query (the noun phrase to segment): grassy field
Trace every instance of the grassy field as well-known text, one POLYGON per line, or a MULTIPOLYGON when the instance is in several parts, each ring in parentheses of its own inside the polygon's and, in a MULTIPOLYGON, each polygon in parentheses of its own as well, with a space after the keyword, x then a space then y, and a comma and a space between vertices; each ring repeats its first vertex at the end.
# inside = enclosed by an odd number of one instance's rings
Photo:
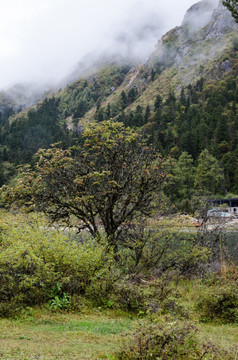
POLYGON ((233 354, 234 352, 234 360, 238 360, 238 326, 236 325, 232 325, 228 324, 224 325, 198 324, 198 328, 200 332, 199 337, 203 340, 214 343, 216 345, 218 345, 223 349, 228 351, 230 348, 234 349, 233 354))
MULTIPOLYGON (((77 359, 90 359, 94 360, 99 359, 114 359, 113 354, 120 347, 120 341, 125 333, 131 328, 136 320, 125 315, 119 315, 112 311, 102 311, 97 309, 90 313, 84 314, 52 313, 46 310, 34 310, 32 313, 13 320, 4 319, 0 320, 0 359, 31 360, 51 360, 60 359, 64 360, 77 359)), ((235 348, 238 343, 238 326, 234 325, 225 325, 197 324, 199 331, 199 337, 204 340, 213 342, 215 344, 219 345, 224 349, 235 348)), ((236 355, 234 352, 234 360, 238 360, 238 347, 236 355)))
MULTIPOLYGON (((238 324, 229 308, 237 310, 237 295, 238 268, 234 263, 211 276, 186 275, 169 273, 157 278, 148 276, 146 267, 141 267, 145 273, 139 273, 140 277, 131 282, 133 265, 128 262, 122 268, 128 272, 130 281, 125 282, 125 273, 118 268, 118 264, 108 260, 105 265, 101 260, 101 247, 82 246, 75 251, 70 242, 65 241, 61 233, 42 229, 42 221, 27 220, 25 227, 23 219, 19 216, 19 220, 11 215, 2 217, 0 211, 0 228, 2 232, 0 277, 1 283, 0 316, 12 316, 12 318, 0 318, 0 360, 34 360, 107 359, 116 360, 116 353, 123 345, 123 340, 128 339, 127 332, 147 314, 147 319, 137 328, 142 328, 142 338, 147 340, 146 333, 151 337, 151 324, 161 327, 163 332, 171 333, 175 330, 182 339, 186 331, 186 327, 193 331, 193 325, 199 330, 196 334, 196 341, 200 347, 209 348, 221 350, 222 354, 219 360, 238 360, 238 324), (78 311, 78 313, 60 312, 62 308, 78 311), (26 308, 29 304, 42 306, 43 302, 45 307, 26 308), (49 309, 55 302, 57 313, 49 309), (74 293, 68 293, 73 285, 74 293), (150 323, 150 319, 154 320, 154 324, 150 323), (224 357, 224 349, 228 355, 224 357), (59 277, 62 282, 57 284, 59 277), (101 271, 96 271, 97 265, 101 271), (62 290, 63 283, 66 288, 62 290)), ((177 236, 172 243, 172 257, 179 258, 185 266, 189 260, 200 259, 200 254, 197 250, 187 257, 188 251, 185 247, 187 236, 191 237, 192 232, 183 230, 174 234, 184 234, 180 248, 177 236)), ((172 235, 177 231, 178 224, 175 220, 175 228, 172 222, 163 222, 164 226, 170 227, 172 235)), ((172 337, 170 348, 179 349, 181 341, 172 337)), ((237 233, 229 235, 235 253, 237 242, 237 233)), ((132 340, 133 347, 139 344, 137 331, 132 340)), ((178 223, 184 229, 187 223, 183 219, 178 223)), ((171 252, 165 255, 170 262, 171 252)), ((190 342, 192 345, 189 351, 194 348, 194 343, 190 342)), ((214 356, 208 359, 218 360, 214 356)), ((151 223, 151 228, 156 225, 151 223)), ((171 240, 169 235, 166 239, 171 240)))
POLYGON ((93 314, 64 314, 60 313, 54 314, 44 310, 37 310, 30 316, 24 316, 18 319, 12 320, 0 320, 0 359, 33 360, 37 359, 42 360, 65 359, 113 359, 112 354, 119 346, 123 332, 128 330, 132 326, 133 320, 125 316, 118 316, 114 313, 110 312, 101 312, 96 310, 93 314))

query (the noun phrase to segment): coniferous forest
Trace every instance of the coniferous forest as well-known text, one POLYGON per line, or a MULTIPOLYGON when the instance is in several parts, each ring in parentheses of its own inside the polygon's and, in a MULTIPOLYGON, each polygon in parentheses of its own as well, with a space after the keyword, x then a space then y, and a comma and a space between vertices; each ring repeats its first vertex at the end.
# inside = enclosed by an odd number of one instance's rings
POLYGON ((88 64, 85 71, 79 69, 68 77, 67 84, 53 88, 38 102, 20 95, 14 104, 14 98, 3 92, 0 97, 0 358, 17 360, 52 359, 177 360, 203 359, 236 360, 238 355, 238 231, 236 208, 238 201, 238 50, 237 1, 218 1, 216 8, 213 2, 203 0, 187 10, 182 25, 169 31, 159 40, 150 56, 142 62, 112 55, 88 64), (197 23, 195 19, 203 17, 207 19, 197 23))

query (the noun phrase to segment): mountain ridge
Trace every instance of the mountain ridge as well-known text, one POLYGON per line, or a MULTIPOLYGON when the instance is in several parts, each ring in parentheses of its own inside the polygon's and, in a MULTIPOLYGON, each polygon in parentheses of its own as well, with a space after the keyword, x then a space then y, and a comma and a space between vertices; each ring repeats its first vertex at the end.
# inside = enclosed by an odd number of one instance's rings
MULTIPOLYGON (((125 78, 124 82, 115 94, 110 98, 105 101, 105 105, 115 98, 118 92, 123 91, 123 86, 125 91, 129 88, 134 87, 142 90, 146 86, 148 95, 141 95, 130 108, 134 108, 139 102, 143 104, 146 102, 152 103, 152 99, 156 97, 156 92, 161 91, 163 95, 171 90, 179 91, 182 87, 196 82, 202 76, 206 77, 206 81, 223 76, 228 70, 232 70, 232 65, 228 61, 225 65, 223 61, 224 54, 232 48, 232 40, 237 30, 237 25, 227 9, 220 3, 213 11, 210 11, 210 20, 206 25, 195 32, 189 32, 188 25, 188 15, 194 8, 198 11, 200 5, 207 2, 201 1, 189 8, 185 16, 182 25, 170 30, 159 40, 155 50, 144 64, 140 64, 132 68, 125 78), (159 67, 158 72, 163 72, 156 76, 158 79, 149 87, 147 78, 151 76, 151 72, 159 67), (214 60, 218 61, 216 65, 211 64, 214 60), (168 78, 170 81, 168 86, 168 78)), ((92 120, 95 113, 93 108, 85 117, 86 120, 92 120)))
MULTIPOLYGON (((61 141, 64 148, 80 141, 80 134, 86 122, 112 119, 124 122, 126 126, 143 127, 145 133, 163 155, 170 154, 178 158, 182 151, 188 152, 196 162, 200 153, 206 147, 218 159, 228 175, 228 160, 222 157, 229 153, 238 151, 238 127, 237 110, 238 40, 237 25, 227 10, 220 3, 213 10, 209 4, 204 6, 207 1, 201 1, 190 8, 185 15, 182 25, 167 32, 158 42, 154 51, 144 62, 137 65, 118 61, 108 58, 105 64, 86 73, 76 81, 55 93, 48 93, 47 97, 32 107, 6 119, 7 113, 0 121, 1 136, 0 155, 0 162, 19 164, 33 161, 34 154, 40 147, 47 148, 51 143, 61 141), (198 12, 204 11, 208 14, 205 26, 193 28, 189 22, 189 15, 198 12), (221 128, 225 129, 223 134, 221 128)), ((229 175, 227 188, 235 189, 234 175, 229 175)))

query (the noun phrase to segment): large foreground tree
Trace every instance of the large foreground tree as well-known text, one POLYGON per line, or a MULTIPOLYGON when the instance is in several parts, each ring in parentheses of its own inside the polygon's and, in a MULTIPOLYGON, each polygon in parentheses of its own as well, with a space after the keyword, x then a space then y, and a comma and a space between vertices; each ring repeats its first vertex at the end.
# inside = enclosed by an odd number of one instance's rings
POLYGON ((88 229, 93 236, 98 237, 101 229, 105 232, 110 245, 117 247, 119 241, 122 241, 120 234, 125 233, 125 228, 133 221, 142 216, 150 216, 156 203, 166 176, 165 163, 150 147, 146 146, 140 133, 126 127, 121 123, 106 121, 101 123, 88 125, 83 132, 83 145, 64 150, 57 147, 53 147, 47 150, 40 150, 37 154, 38 160, 33 170, 29 168, 20 177, 14 187, 3 187, 3 197, 9 202, 16 202, 29 208, 43 211, 55 222, 67 224, 67 226, 75 226, 79 230, 88 229))

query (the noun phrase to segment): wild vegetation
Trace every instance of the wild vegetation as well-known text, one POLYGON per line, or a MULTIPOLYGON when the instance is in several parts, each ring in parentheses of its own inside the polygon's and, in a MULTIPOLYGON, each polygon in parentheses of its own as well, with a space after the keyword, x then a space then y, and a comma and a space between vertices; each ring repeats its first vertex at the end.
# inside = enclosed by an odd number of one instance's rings
MULTIPOLYGON (((218 244, 204 240, 213 237, 213 231, 205 234, 183 231, 189 224, 185 218, 154 221, 142 232, 138 226, 133 233, 128 234, 127 240, 120 247, 116 258, 114 251, 109 251, 106 236, 98 242, 87 231, 79 234, 72 230, 52 227, 41 214, 16 215, 2 211, 1 215, 0 296, 0 314, 2 318, 8 318, 8 326, 21 326, 22 340, 17 354, 12 347, 12 358, 8 347, 1 348, 3 358, 28 359, 32 358, 23 345, 26 341, 31 342, 37 334, 37 329, 29 333, 28 324, 43 323, 41 319, 46 318, 46 325, 50 323, 49 336, 53 336, 53 331, 72 331, 76 328, 85 339, 91 331, 97 335, 100 342, 105 344, 101 334, 106 331, 108 338, 117 334, 115 349, 103 347, 94 353, 90 352, 92 358, 106 358, 106 353, 114 359, 146 359, 149 353, 152 359, 194 358, 201 356, 206 359, 235 359, 237 340, 237 305, 238 301, 237 286, 237 265, 233 264, 229 265, 229 256, 221 263, 221 250, 225 255, 225 238, 218 244), (218 344, 216 339, 224 335, 219 332, 229 330, 233 332, 234 342, 218 344), (126 325, 114 330, 105 317, 114 317, 120 321, 126 325), (120 348, 120 338, 133 322, 135 327, 120 348), (208 324, 215 334, 206 340, 206 331, 208 324), (95 316, 99 316, 97 329, 93 330, 95 316), (83 320, 90 319, 92 325, 80 325, 83 320), (67 321, 74 321, 74 325, 67 325, 67 321), (57 321, 60 316, 65 316, 57 321)), ((76 354, 73 349, 64 358, 75 358, 76 354)), ((38 347, 31 351, 36 356, 42 353, 38 347)), ((78 358, 87 358, 82 349, 78 358)), ((1 320, 1 324, 5 324, 7 320, 1 320)), ((58 351, 52 350, 56 356, 58 351)), ((44 359, 48 359, 46 352, 44 359)))
MULTIPOLYGON (((131 334, 126 345, 110 352, 114 359, 146 359, 150 353, 150 358, 172 359, 176 358, 233 359, 237 350, 235 346, 219 346, 202 338, 193 322, 208 323, 215 327, 224 324, 237 324, 238 319, 237 266, 237 257, 232 257, 228 250, 225 232, 222 226, 209 228, 203 223, 201 230, 195 230, 189 218, 169 216, 169 199, 166 195, 174 182, 181 181, 177 189, 187 196, 190 188, 179 171, 186 177, 182 164, 191 165, 191 158, 185 154, 176 165, 169 159, 162 159, 154 149, 148 145, 140 132, 111 121, 106 121, 85 127, 81 144, 66 150, 57 147, 39 151, 33 167, 24 169, 12 183, 2 188, 2 201, 14 213, 2 211, 0 243, 0 316, 4 318, 22 317, 27 309, 42 308, 52 312, 79 313, 95 308, 115 312, 122 311, 133 317, 135 324, 141 318, 142 322, 131 334), (198 284, 190 300, 191 290, 184 292, 184 284, 198 284), (24 217, 20 209, 28 211, 24 217)), ((206 183, 208 193, 212 192, 208 174, 199 169, 198 174, 205 177, 200 181, 206 183)), ((216 160, 205 152, 200 166, 206 166, 206 157, 211 158, 209 167, 216 169, 216 160)))
POLYGON ((238 7, 237 0, 226 0, 222 2, 224 6, 226 6, 228 10, 229 10, 236 21, 237 23, 238 21, 238 7))
POLYGON ((5 104, 0 113, 0 207, 0 323, 4 330, 0 335, 1 342, 0 357, 4 359, 112 359, 116 360, 177 359, 238 359, 238 275, 237 232, 229 229, 222 218, 212 221, 208 215, 211 199, 237 194, 238 134, 237 52, 238 40, 233 20, 232 26, 221 35, 219 51, 213 51, 214 44, 211 39, 201 42, 210 26, 194 34, 186 25, 172 30, 162 40, 162 55, 158 58, 155 51, 146 64, 130 69, 129 65, 110 64, 96 73, 88 75, 31 108, 16 114, 10 104, 5 104), (209 61, 200 61, 197 55, 203 46, 212 57, 209 61), (180 49, 187 49, 188 53, 179 64, 180 49), (63 348, 55 348, 52 344, 58 338, 63 348), (191 70, 191 58, 195 64, 191 70))

